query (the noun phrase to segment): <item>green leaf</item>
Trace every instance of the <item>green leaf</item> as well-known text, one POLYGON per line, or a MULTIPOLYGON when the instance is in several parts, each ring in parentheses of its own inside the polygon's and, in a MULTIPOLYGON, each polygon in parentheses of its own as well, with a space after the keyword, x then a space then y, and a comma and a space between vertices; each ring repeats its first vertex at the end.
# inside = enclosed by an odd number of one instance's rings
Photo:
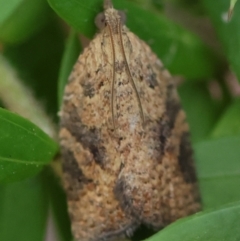
POLYGON ((44 0, 10 0, 6 1, 4 0, 0 0, 0 41, 7 43, 15 43, 23 41, 31 35, 40 29, 46 22, 46 16, 47 6, 44 0))
POLYGON ((65 86, 68 80, 68 78, 75 63, 81 51, 80 42, 79 44, 78 34, 73 30, 72 30, 67 41, 64 53, 61 64, 59 77, 58 82, 58 103, 60 108, 62 100, 62 99, 65 86))
POLYGON ((163 10, 164 6, 163 0, 153 0, 151 1, 154 6, 159 10, 163 10))
POLYGON ((230 22, 227 19, 227 12, 229 5, 229 1, 225 0, 218 0, 216 5, 215 1, 204 0, 203 2, 205 6, 208 11, 223 47, 226 55, 230 63, 233 70, 236 74, 240 81, 240 63, 239 59, 240 53, 240 30, 239 26, 240 20, 240 4, 235 4, 234 14, 230 22))
POLYGON ((94 23, 94 20, 97 14, 102 11, 102 7, 103 1, 101 0, 93 0, 89 1, 85 0, 78 1, 70 0, 48 0, 49 5, 54 9, 56 13, 60 16, 71 26, 75 29, 79 31, 83 34, 87 36, 92 38, 96 31, 96 27, 94 23))
POLYGON ((240 134, 240 99, 237 99, 230 105, 223 115, 220 120, 215 127, 211 135, 211 137, 231 136, 238 135, 240 134))
POLYGON ((203 202, 205 208, 212 207, 217 207, 227 203, 236 201, 240 200, 240 191, 239 193, 240 181, 240 135, 236 136, 216 139, 203 141, 196 144, 194 146, 197 167, 200 184, 200 186, 203 202))
POLYGON ((58 149, 58 147, 56 143, 42 131, 36 126, 27 120, 4 109, 0 108, 0 177, 0 183, 20 180, 34 175, 41 170, 42 167, 47 164, 52 160, 58 149))
POLYGON ((0 240, 5 241, 43 241, 45 236, 45 230, 48 212, 48 201, 44 187, 40 176, 39 176, 23 181, 5 185, 0 185, 0 191, 1 195, 0 202, 0 240))
POLYGON ((180 86, 178 90, 181 98, 181 102, 185 111, 187 116, 187 120, 190 126, 191 138, 193 142, 197 142, 206 138, 210 133, 213 127, 217 120, 219 109, 219 104, 221 103, 216 103, 211 97, 207 88, 203 83, 191 83, 187 82, 180 86))
POLYGON ((203 78, 207 76, 212 76, 215 68, 212 56, 208 49, 200 40, 200 39, 185 29, 177 25, 162 15, 157 15, 149 11, 146 11, 130 2, 117 1, 115 6, 119 9, 127 9, 127 25, 129 26, 130 30, 137 34, 141 39, 145 40, 162 61, 172 74, 177 74, 185 76, 187 78, 203 78))
MULTIPOLYGON (((164 63, 170 70, 174 74, 180 74, 190 78, 200 78, 212 76, 215 70, 215 64, 212 60, 212 56, 208 48, 201 42, 199 38, 183 28, 175 24, 165 17, 152 12, 143 8, 137 4, 124 0, 119 1, 114 1, 116 9, 126 10, 127 14, 127 26, 142 39, 146 41, 157 55, 161 58, 164 63)), ((102 0, 93 0, 89 1, 85 0, 80 1, 70 0, 48 0, 51 7, 67 22, 74 28, 91 39, 96 31, 94 23, 94 19, 98 13, 102 11, 102 0)))
POLYGON ((164 229, 150 238, 145 241, 227 241, 236 241, 240 240, 240 202, 237 203, 223 207, 212 211, 202 212, 198 214, 180 220, 168 226, 164 229))

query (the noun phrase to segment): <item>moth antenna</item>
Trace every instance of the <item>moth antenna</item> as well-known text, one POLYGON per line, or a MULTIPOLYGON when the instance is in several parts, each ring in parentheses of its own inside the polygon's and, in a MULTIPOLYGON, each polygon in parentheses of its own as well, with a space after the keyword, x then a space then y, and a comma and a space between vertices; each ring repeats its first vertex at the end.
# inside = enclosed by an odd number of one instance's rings
POLYGON ((104 0, 104 8, 105 10, 109 8, 113 8, 113 5, 111 0, 104 0))
POLYGON ((111 108, 112 118, 113 128, 115 131, 115 116, 114 107, 115 91, 114 85, 115 83, 115 50, 112 32, 111 27, 108 25, 109 30, 110 34, 111 45, 112 49, 113 66, 112 71, 112 76, 111 93, 111 108))
POLYGON ((143 127, 144 126, 145 120, 145 119, 142 106, 139 94, 134 81, 128 64, 124 49, 122 37, 121 24, 122 23, 118 23, 118 32, 119 32, 121 48, 125 63, 128 75, 129 75, 131 84, 132 84, 132 86, 137 97, 137 100, 140 111, 140 115, 142 120, 143 127))

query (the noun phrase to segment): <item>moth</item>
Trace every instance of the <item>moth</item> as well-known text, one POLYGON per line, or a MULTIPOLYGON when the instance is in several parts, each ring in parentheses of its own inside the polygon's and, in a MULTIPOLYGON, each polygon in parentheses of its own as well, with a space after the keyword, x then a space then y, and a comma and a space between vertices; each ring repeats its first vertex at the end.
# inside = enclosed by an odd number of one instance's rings
POLYGON ((104 13, 96 17, 102 28, 79 57, 71 73, 68 83, 65 88, 64 99, 60 115, 60 142, 63 159, 64 185, 67 195, 68 209, 75 241, 89 241, 112 240, 124 237, 130 237, 141 223, 157 230, 182 217, 198 211, 200 207, 197 183, 189 136, 189 129, 184 111, 182 110, 174 82, 169 73, 148 45, 127 29, 124 23, 124 17, 122 13, 114 9, 110 0, 104 0, 104 13))

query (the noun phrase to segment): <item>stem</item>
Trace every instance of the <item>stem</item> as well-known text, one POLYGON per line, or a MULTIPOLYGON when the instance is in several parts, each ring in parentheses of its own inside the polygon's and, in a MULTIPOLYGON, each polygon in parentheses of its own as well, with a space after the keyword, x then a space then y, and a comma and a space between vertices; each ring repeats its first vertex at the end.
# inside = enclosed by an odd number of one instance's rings
POLYGON ((228 12, 228 20, 230 20, 232 16, 234 7, 237 1, 238 0, 230 0, 230 6, 228 12))

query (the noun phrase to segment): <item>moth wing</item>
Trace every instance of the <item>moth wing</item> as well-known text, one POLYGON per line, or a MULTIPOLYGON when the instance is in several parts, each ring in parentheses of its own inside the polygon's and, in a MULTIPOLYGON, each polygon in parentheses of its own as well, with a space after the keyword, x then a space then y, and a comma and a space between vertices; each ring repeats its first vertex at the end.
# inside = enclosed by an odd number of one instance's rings
POLYGON ((108 124, 106 121, 110 107, 109 94, 109 81, 106 76, 106 60, 103 55, 96 53, 100 50, 103 37, 100 33, 90 44, 79 58, 74 67, 65 90, 63 105, 61 111, 61 120, 60 141, 63 160, 64 184, 67 195, 68 209, 74 236, 77 241, 83 241, 107 239, 124 236, 132 233, 138 224, 135 220, 125 214, 115 197, 113 191, 118 173, 120 163, 112 158, 114 148, 115 142, 106 142, 104 138, 109 139, 108 124), (103 108, 105 102, 107 107, 103 108))
POLYGON ((123 150, 124 160, 124 164, 119 175, 115 188, 115 194, 125 212, 141 222, 158 229, 179 218, 195 212, 200 209, 198 189, 196 183, 196 176, 189 139, 189 129, 186 121, 185 114, 181 107, 178 95, 172 79, 168 72, 147 45, 130 32, 126 32, 123 36, 124 50, 128 49, 128 64, 132 72, 132 75, 141 99, 141 104, 144 112, 145 120, 144 131, 139 128, 135 130, 135 141, 129 142, 125 141, 124 146, 126 153, 123 150), (131 149, 130 154, 126 154, 128 149, 131 149))

